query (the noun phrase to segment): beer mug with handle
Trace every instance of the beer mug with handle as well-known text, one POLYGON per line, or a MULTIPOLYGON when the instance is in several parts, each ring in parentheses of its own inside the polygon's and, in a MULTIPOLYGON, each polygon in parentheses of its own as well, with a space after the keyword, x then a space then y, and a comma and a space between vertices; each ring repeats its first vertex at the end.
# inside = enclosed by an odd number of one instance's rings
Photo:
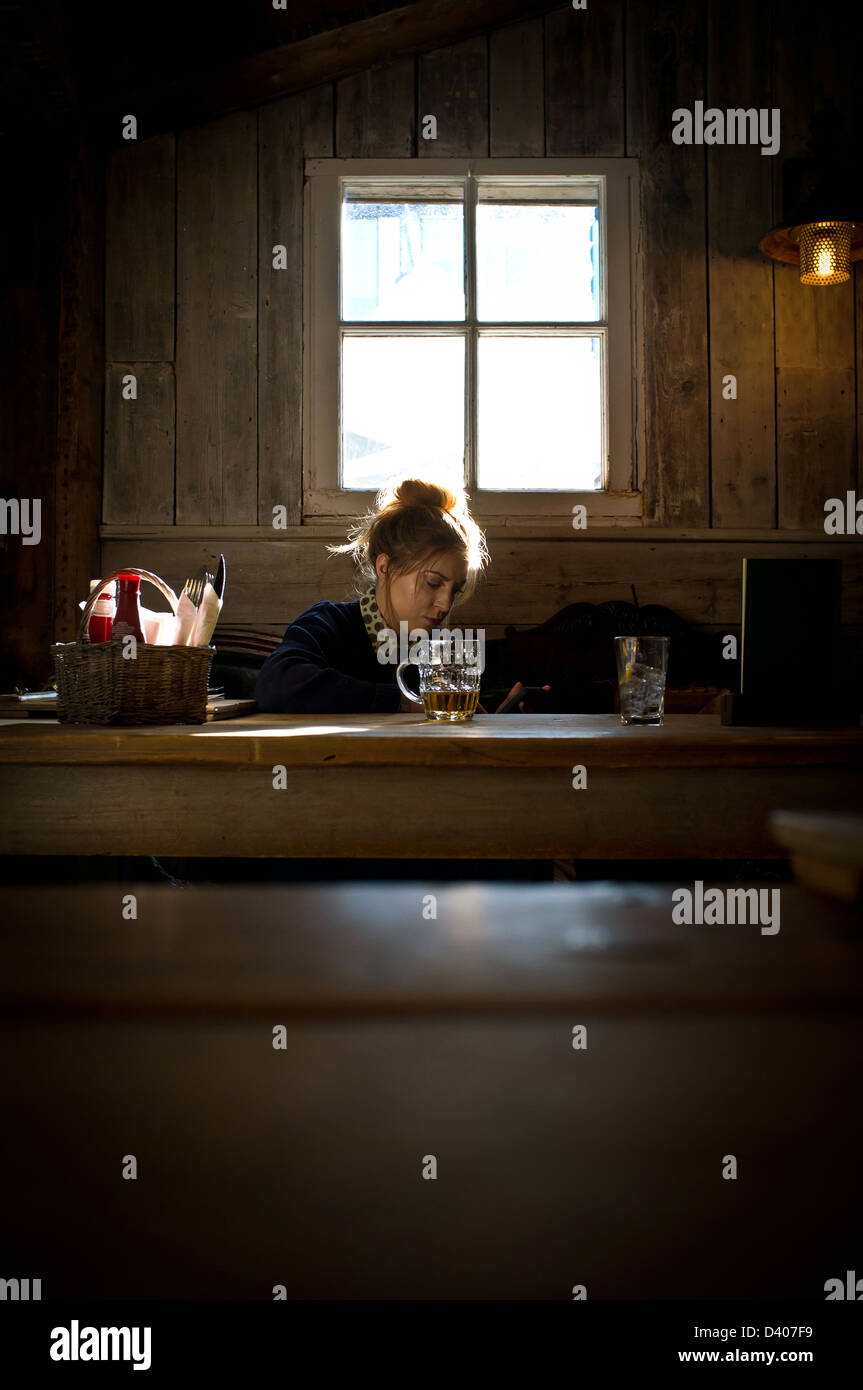
POLYGON ((423 708, 427 719, 448 722, 462 722, 472 718, 478 706, 483 662, 482 642, 474 639, 464 639, 459 633, 425 639, 417 644, 418 654, 399 664, 396 674, 399 689, 406 698, 423 708), (419 671, 420 696, 416 695, 405 686, 401 673, 408 664, 417 664, 419 671))

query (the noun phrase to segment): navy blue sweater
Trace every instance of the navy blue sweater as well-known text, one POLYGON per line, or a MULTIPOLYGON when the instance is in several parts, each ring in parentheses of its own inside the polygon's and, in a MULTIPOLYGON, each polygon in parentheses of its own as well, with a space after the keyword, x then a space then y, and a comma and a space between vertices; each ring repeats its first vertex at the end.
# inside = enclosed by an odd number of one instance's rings
POLYGON ((385 713, 399 711, 401 697, 396 681, 396 663, 380 664, 361 615, 359 601, 337 603, 321 601, 299 616, 287 629, 281 644, 264 662, 258 678, 255 694, 258 709, 263 712, 284 713, 385 713))

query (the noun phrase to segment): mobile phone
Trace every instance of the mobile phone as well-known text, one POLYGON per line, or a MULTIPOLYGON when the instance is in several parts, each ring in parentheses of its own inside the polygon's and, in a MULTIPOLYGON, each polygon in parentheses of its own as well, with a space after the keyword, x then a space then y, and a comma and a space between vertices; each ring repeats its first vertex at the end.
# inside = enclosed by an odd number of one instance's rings
POLYGON ((518 712, 518 706, 521 701, 530 696, 539 694, 543 692, 544 687, 526 687, 513 696, 501 707, 494 712, 497 713, 518 712))

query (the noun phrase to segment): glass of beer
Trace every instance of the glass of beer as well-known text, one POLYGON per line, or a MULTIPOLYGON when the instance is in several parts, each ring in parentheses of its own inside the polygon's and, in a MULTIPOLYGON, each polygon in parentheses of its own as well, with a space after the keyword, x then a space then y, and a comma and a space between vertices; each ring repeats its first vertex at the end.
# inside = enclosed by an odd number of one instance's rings
POLYGON ((479 704, 480 680, 483 667, 480 641, 454 637, 428 639, 419 644, 422 651, 408 661, 401 662, 397 668, 396 677, 399 688, 406 698, 423 707, 427 719, 436 721, 461 722, 472 718, 479 704), (402 679, 402 671, 408 664, 416 664, 419 671, 420 696, 416 695, 406 687, 402 679))

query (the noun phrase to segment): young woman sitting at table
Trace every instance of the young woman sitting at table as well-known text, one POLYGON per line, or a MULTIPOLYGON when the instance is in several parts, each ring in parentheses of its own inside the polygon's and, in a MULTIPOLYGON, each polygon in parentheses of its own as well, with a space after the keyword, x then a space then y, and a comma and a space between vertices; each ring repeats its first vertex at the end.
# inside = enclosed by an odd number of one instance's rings
POLYGON ((470 515, 466 497, 430 482, 410 479, 379 491, 374 510, 351 527, 347 544, 328 547, 331 552, 352 555, 363 591, 359 600, 336 603, 324 600, 315 604, 290 624, 281 644, 263 664, 256 687, 256 703, 260 712, 321 713, 417 712, 417 706, 405 701, 395 681, 396 662, 378 662, 378 633, 388 627, 399 637, 401 621, 407 623, 407 633, 445 627, 453 606, 469 597, 488 558, 484 535, 470 515))

